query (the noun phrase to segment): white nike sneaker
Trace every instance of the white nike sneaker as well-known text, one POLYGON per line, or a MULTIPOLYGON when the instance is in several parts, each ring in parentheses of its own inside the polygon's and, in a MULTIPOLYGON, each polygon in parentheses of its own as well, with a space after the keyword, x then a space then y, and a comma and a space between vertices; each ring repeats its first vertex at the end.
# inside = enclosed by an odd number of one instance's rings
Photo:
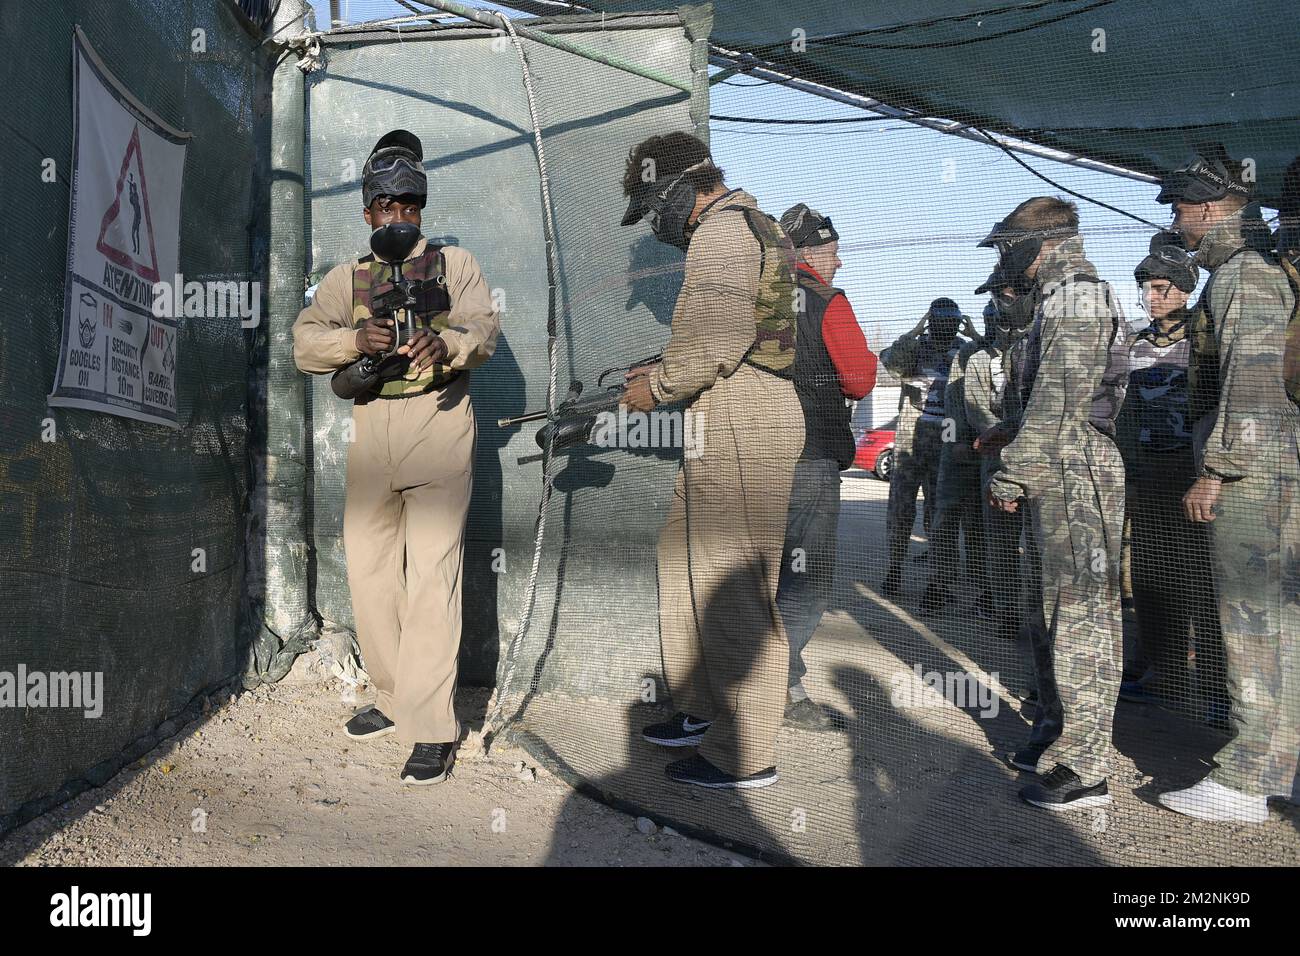
POLYGON ((1226 787, 1207 778, 1189 788, 1162 794, 1157 799, 1165 807, 1181 814, 1207 821, 1222 822, 1262 823, 1268 820, 1267 797, 1244 794, 1226 787))

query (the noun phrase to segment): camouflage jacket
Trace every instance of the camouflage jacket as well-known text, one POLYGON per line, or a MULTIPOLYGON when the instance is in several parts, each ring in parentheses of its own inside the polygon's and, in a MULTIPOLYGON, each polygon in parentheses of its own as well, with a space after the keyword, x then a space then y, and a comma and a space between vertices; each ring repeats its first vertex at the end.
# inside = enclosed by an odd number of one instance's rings
POLYGON ((764 250, 743 213, 730 207, 758 208, 753 195, 737 190, 700 216, 686 256, 684 281, 675 305, 671 323, 671 335, 661 360, 649 375, 649 384, 657 403, 689 400, 731 374, 750 356, 761 336, 758 313, 765 287, 760 273, 765 262, 764 250))
POLYGON ((1058 463, 1078 444, 1080 433, 1096 415, 1117 415, 1128 368, 1114 369, 1115 344, 1125 345, 1126 330, 1116 301, 1107 283, 1094 281, 1098 271, 1085 256, 1080 236, 1068 238, 1046 254, 1035 278, 1038 302, 1030 335, 1030 357, 1021 419, 1015 439, 1002 450, 1000 468, 990 482, 990 491, 1002 501, 1039 497, 1052 481, 1058 463))
MULTIPOLYGON (((359 357, 354 297, 355 273, 359 267, 369 268, 357 259, 335 266, 322 280, 310 304, 302 310, 293 326, 294 360, 300 371, 316 374, 330 373, 359 357)), ((486 282, 474 257, 462 248, 444 247, 447 283, 451 306, 446 327, 439 332, 448 349, 447 366, 454 371, 468 371, 484 363, 493 353, 500 330, 499 317, 486 282)), ((408 257, 408 261, 423 256, 428 240, 421 238, 408 257)))
MULTIPOLYGON (((1283 352, 1287 324, 1296 301, 1282 269, 1265 254, 1250 247, 1242 234, 1243 218, 1237 213, 1217 225, 1201 240, 1194 261, 1212 272, 1195 310, 1207 319, 1218 361, 1217 404, 1193 392, 1193 406, 1212 408, 1194 427, 1199 473, 1224 478, 1241 478, 1263 469, 1277 469, 1277 457, 1263 452, 1275 446, 1283 431, 1298 416, 1295 404, 1289 399, 1283 379, 1283 352)), ((1193 363, 1198 345, 1194 329, 1193 363)))

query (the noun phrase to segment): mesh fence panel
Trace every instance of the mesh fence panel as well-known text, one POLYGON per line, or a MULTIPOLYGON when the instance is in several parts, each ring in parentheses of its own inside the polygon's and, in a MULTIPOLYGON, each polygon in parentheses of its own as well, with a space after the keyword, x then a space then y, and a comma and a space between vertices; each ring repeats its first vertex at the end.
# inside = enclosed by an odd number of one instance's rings
MULTIPOLYGON (((658 410, 698 416, 703 445, 692 449, 684 417, 670 452, 621 423, 609 449, 590 441, 555 454, 535 602, 521 638, 498 674, 508 732, 582 790, 672 824, 788 861, 891 864, 1296 863, 1295 811, 1280 801, 1263 826, 1200 822, 1159 807, 1156 796, 1194 784, 1220 759, 1214 779, 1259 796, 1290 796, 1298 742, 1294 650, 1296 416, 1281 384, 1283 334, 1292 301, 1276 264, 1243 293, 1260 310, 1235 348, 1254 356, 1232 399, 1249 419, 1251 475, 1224 487, 1226 515, 1211 532, 1182 518, 1182 496, 1192 481, 1192 412, 1163 396, 1186 385, 1176 345, 1141 313, 1133 271, 1167 212, 1143 181, 1027 160, 1054 181, 1042 182, 993 145, 965 142, 897 120, 801 131, 778 128, 790 120, 862 121, 862 113, 751 78, 713 87, 713 156, 774 217, 801 200, 834 217, 844 269, 839 275, 872 350, 883 357, 874 392, 854 410, 854 438, 865 447, 847 474, 782 457, 783 423, 792 402, 729 352, 726 318, 738 271, 758 268, 754 256, 716 221, 691 241, 716 246, 700 256, 691 305, 682 306, 683 258, 638 226, 629 257, 615 224, 625 202, 611 190, 625 150, 648 136, 693 127, 646 118, 601 149, 564 129, 573 102, 587 102, 592 66, 527 44, 552 176, 552 186, 562 261, 556 342, 559 391, 662 347, 675 303, 684 320, 672 378, 711 386, 691 403, 658 410), (1078 200, 1082 239, 1060 279, 1093 272, 1102 280, 1049 342, 985 333, 986 294, 973 294, 997 258, 975 244, 1022 200, 1041 194, 1078 200), (1000 481, 1023 480, 1019 517, 999 517, 980 503, 996 469, 973 452, 962 381, 998 404, 1013 390, 1035 418, 1000 481), (682 711, 713 724, 699 752, 735 774, 776 764, 780 782, 764 789, 710 790, 671 780, 672 764, 693 749, 653 747, 642 731, 682 711), (1017 791, 1042 779, 1012 762, 1046 771, 1071 762, 1090 785, 1107 772, 1110 801, 1059 815, 1018 800, 1017 791), (786 635, 797 626, 816 633, 802 655, 819 730, 786 718, 786 635), (951 352, 910 335, 936 297, 951 296, 969 321, 951 352), (1116 388, 1115 438, 1087 422, 1108 367, 1116 388), (673 479, 685 455, 684 510, 673 515, 673 479), (595 219, 605 228, 586 242, 565 225, 595 219), (1145 223, 1071 195, 1069 189, 1141 217, 1145 223), (1065 714, 1056 717, 1048 683, 1056 684, 1065 714)), ((805 76, 842 80, 858 53, 822 45, 805 76)), ((817 35, 819 24, 771 11, 754 29, 762 36, 817 35)), ((1200 128, 1161 141, 1147 155, 1185 154, 1206 135, 1200 128)), ((628 49, 640 66, 663 67, 651 47, 628 49)), ((1294 155, 1297 144, 1268 140, 1260 155, 1294 155)), ((1277 203, 1279 170, 1259 174, 1277 203)), ((1231 61, 1215 82, 1229 84, 1243 64, 1231 61)), ((1227 808, 1229 795, 1210 794, 1209 813, 1227 808)))
POLYGON ((6 4, 0 18, 6 53, 7 88, 24 91, 12 99, 0 152, 10 183, 6 194, 14 217, 0 244, 5 293, 0 318, 0 535, 6 544, 0 552, 0 671, 103 672, 103 715, 95 720, 69 709, 0 709, 4 770, 0 777, 0 823, 25 803, 77 777, 105 780, 99 766, 237 668, 237 623, 243 582, 242 511, 245 492, 246 388, 249 349, 237 319, 182 323, 178 341, 179 430, 101 414, 46 407, 61 335, 73 129, 70 55, 74 24, 79 25, 109 69, 166 122, 194 133, 186 158, 179 265, 188 279, 256 280, 265 254, 263 175, 266 146, 266 59, 230 4, 158 2, 120 4, 66 2, 39 5, 6 4), (42 160, 56 162, 57 183, 41 180, 42 160), (193 571, 195 547, 206 552, 206 573, 193 571), (202 31, 205 49, 196 53, 195 31, 202 31))

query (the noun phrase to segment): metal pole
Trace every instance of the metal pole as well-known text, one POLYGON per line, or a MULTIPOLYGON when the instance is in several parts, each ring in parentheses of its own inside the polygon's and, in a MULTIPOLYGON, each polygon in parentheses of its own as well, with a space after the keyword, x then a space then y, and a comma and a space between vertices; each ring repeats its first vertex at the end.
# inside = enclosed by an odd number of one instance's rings
MULTIPOLYGON (((682 81, 650 69, 625 61, 531 28, 515 24, 514 29, 519 36, 653 81, 687 93, 692 93, 692 84, 688 81, 682 81)), ((420 0, 427 5, 451 13, 477 23, 497 29, 503 29, 504 16, 497 13, 467 7, 453 0, 420 0)))

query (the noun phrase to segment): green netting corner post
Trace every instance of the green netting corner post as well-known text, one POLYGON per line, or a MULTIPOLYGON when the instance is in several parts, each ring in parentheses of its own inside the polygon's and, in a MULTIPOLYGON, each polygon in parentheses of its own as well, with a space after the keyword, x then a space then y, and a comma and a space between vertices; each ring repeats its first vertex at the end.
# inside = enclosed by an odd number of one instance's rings
MULTIPOLYGON (((306 379, 294 364, 291 327, 303 304, 305 265, 304 209, 305 133, 305 77, 292 54, 281 58, 272 78, 270 185, 270 241, 264 447, 255 449, 250 544, 258 553, 249 555, 249 564, 259 572, 249 576, 253 657, 244 678, 246 685, 277 681, 285 675, 317 627, 309 605, 306 499, 306 379)), ((306 13, 305 0, 284 0, 277 12, 272 31, 284 37, 306 13)))
POLYGON ((710 96, 709 67, 709 38, 713 23, 713 8, 711 2, 700 5, 680 6, 677 11, 681 19, 687 39, 692 43, 690 66, 692 73, 691 96, 689 109, 695 135, 708 146, 710 142, 709 129, 710 96))

